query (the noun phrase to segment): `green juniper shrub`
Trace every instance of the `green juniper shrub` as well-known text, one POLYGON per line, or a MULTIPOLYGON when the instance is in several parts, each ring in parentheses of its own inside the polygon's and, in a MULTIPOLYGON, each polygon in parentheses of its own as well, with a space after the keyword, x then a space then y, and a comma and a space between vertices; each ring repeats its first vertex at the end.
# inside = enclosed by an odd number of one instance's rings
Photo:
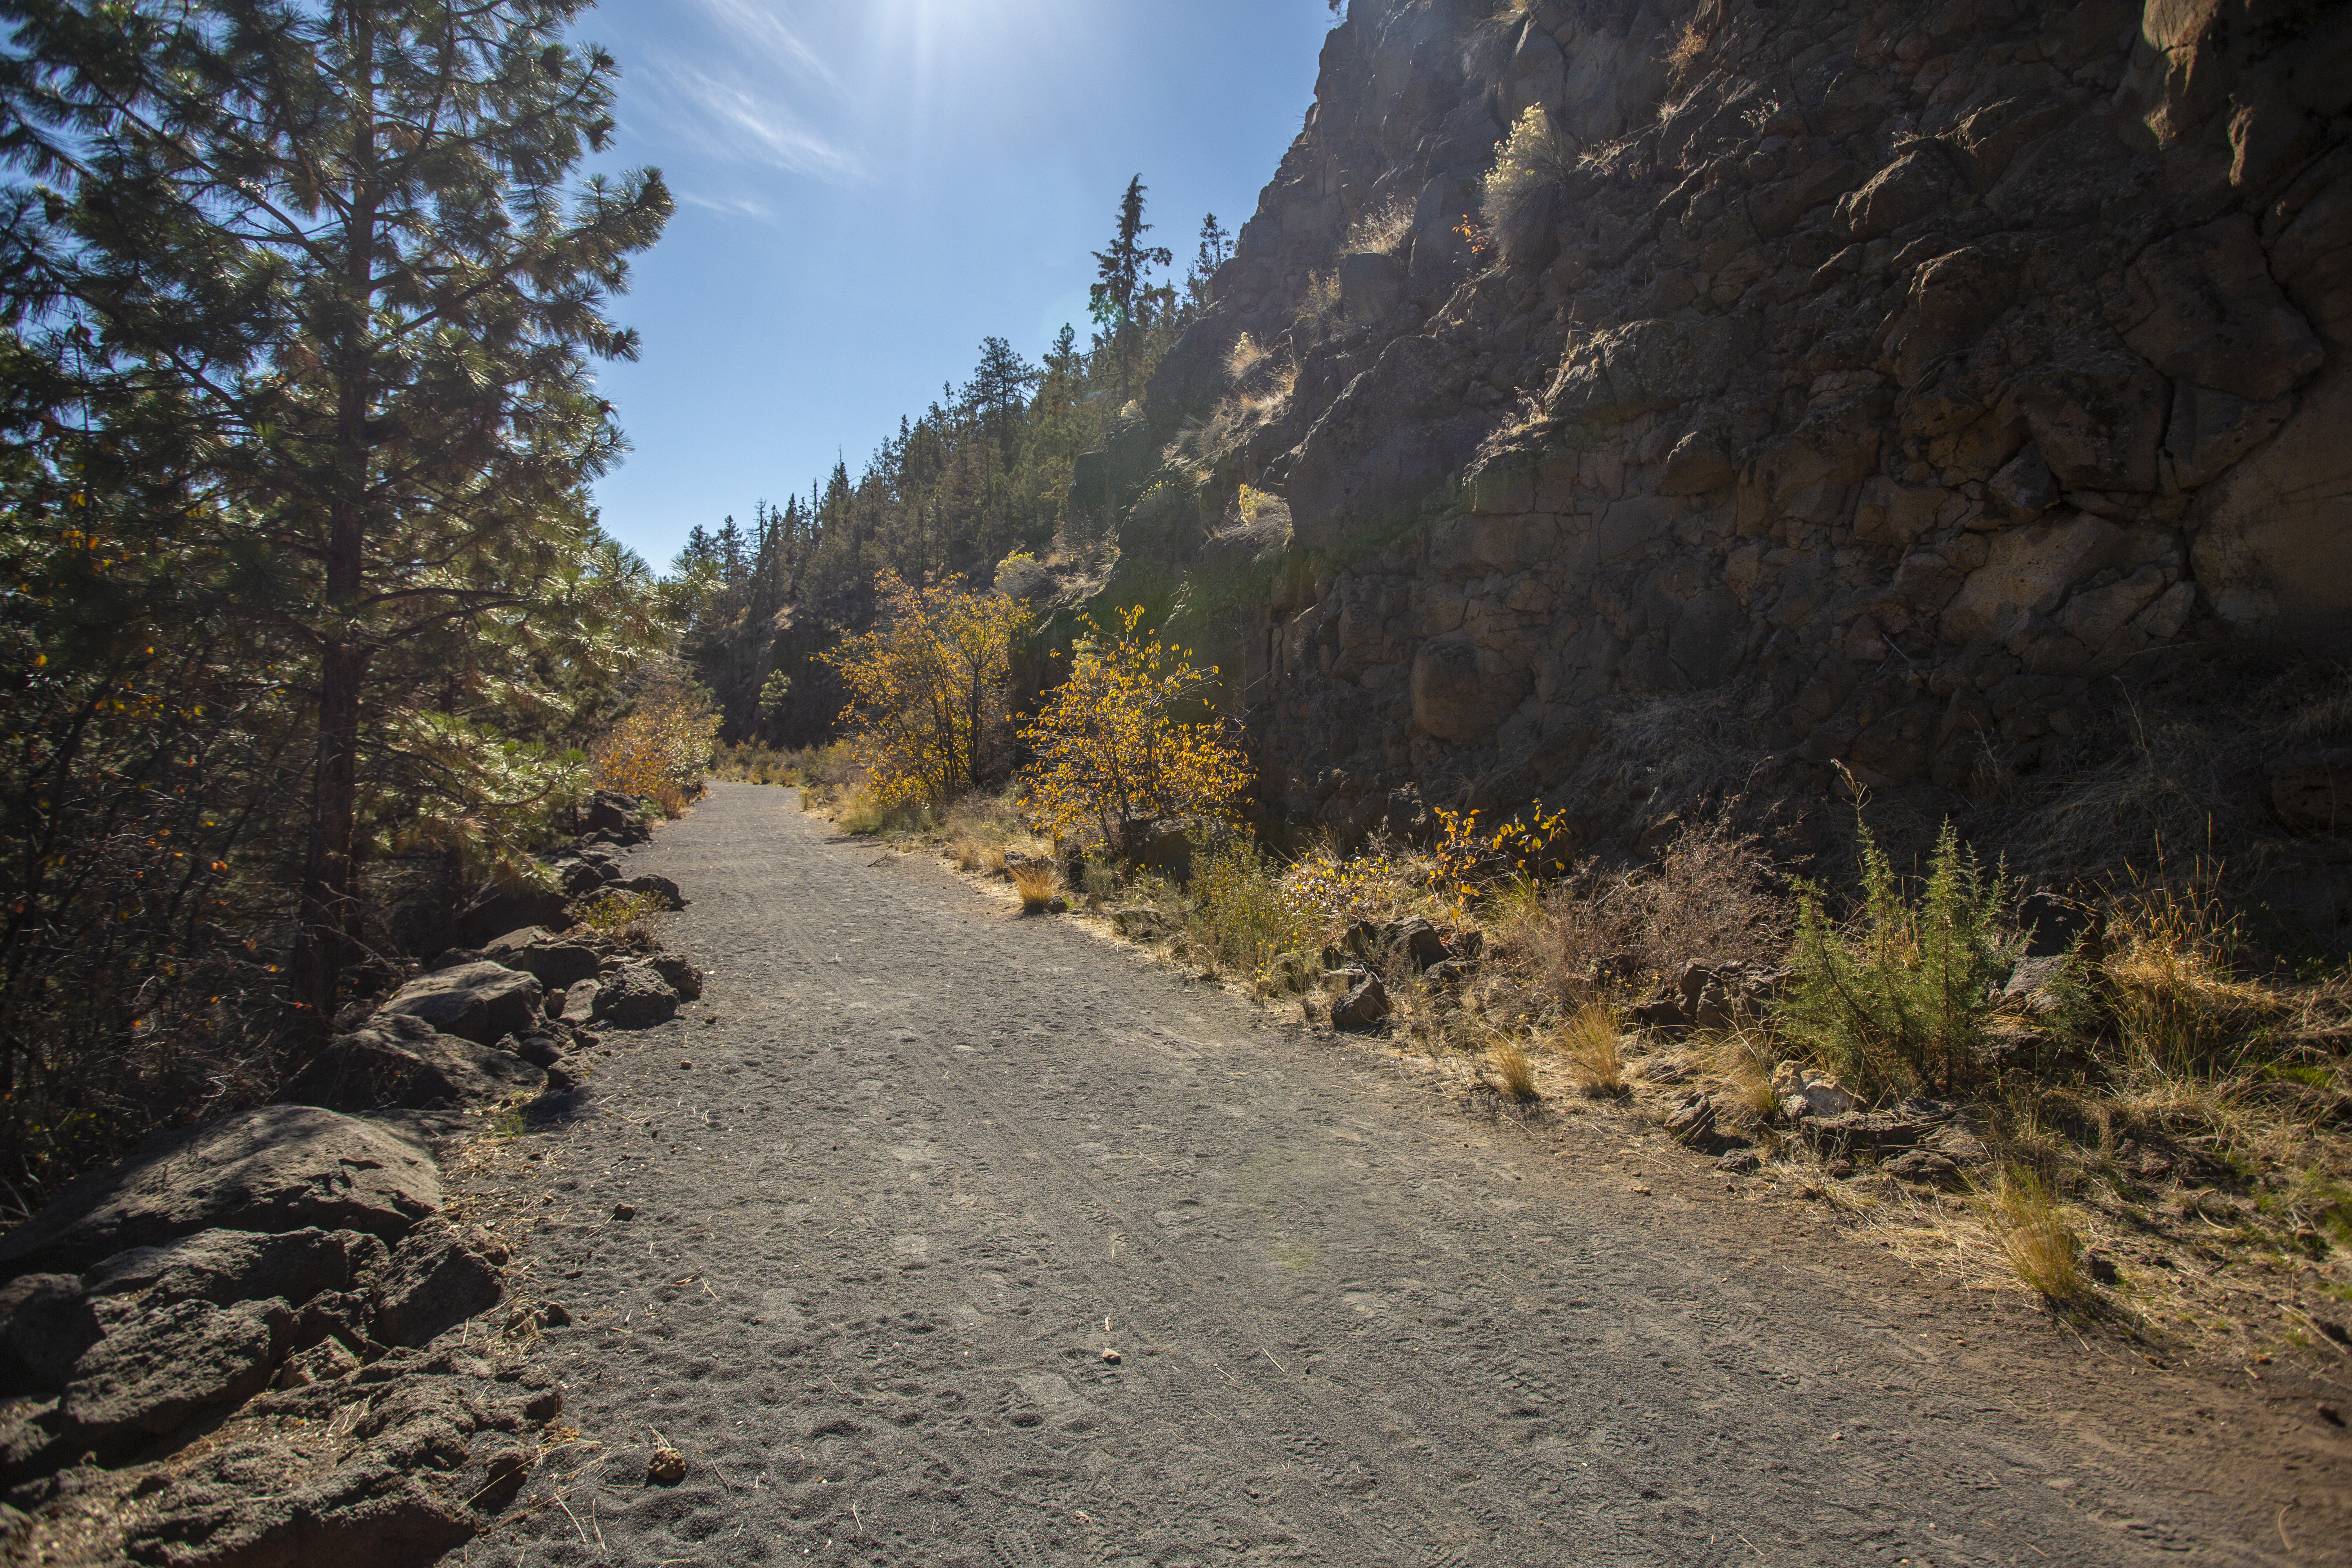
POLYGON ((1222 967, 1255 977, 1277 971, 1305 973, 1284 961, 1318 952, 1323 933, 1319 921, 1287 896, 1279 882, 1280 868, 1265 855, 1252 838, 1235 833, 1197 849, 1191 891, 1199 908, 1192 923, 1194 939, 1211 952, 1222 967))
POLYGON ((1865 826, 1858 829, 1864 892, 1861 907, 1843 930, 1828 917, 1820 888, 1801 884, 1790 991, 1780 1017, 1785 1031, 1856 1089, 1876 1097, 1932 1087, 1951 1093, 1980 1072, 1997 988, 2014 968, 2022 942, 2002 929, 2008 881, 2000 867, 1986 868, 1948 822, 1939 837, 1924 889, 1915 901, 1865 826))

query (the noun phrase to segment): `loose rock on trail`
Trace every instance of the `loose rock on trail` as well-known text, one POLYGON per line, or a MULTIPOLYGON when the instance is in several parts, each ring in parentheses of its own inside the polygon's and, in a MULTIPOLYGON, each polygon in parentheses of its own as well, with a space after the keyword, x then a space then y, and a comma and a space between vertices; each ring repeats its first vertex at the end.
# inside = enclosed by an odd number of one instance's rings
POLYGON ((1450 1105, 1369 1048, 1306 1034, 1066 921, 1024 919, 929 862, 840 838, 782 789, 722 785, 641 857, 694 896, 665 934, 709 973, 701 1000, 601 1060, 575 1121, 500 1144, 469 1179, 483 1218, 509 1240, 509 1290, 549 1322, 536 1359, 562 1378, 577 1439, 554 1447, 471 1561, 583 1563, 1202 1564, 1280 1560, 1349 1564, 2343 1562, 2345 1445, 2284 1407, 2144 1365, 2009 1304, 1967 1298, 1818 1230, 1807 1212, 1744 1200, 1704 1161, 1663 1155, 1599 1113, 1538 1132, 1450 1105))

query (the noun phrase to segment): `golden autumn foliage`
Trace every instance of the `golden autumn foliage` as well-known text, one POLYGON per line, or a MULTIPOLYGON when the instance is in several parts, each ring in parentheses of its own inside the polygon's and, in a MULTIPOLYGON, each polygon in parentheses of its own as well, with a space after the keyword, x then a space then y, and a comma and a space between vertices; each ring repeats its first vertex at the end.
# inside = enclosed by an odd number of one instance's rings
POLYGON ((657 802, 671 815, 680 811, 710 764, 720 718, 709 710, 708 700, 698 689, 677 678, 663 675, 646 688, 634 710, 614 725, 591 751, 598 785, 657 802))
POLYGON ((1068 675, 1023 736, 1036 754, 1028 775, 1032 810, 1041 825, 1058 837, 1077 837, 1091 829, 1105 844, 1126 849, 1142 825, 1169 818, 1234 816, 1251 776, 1244 758, 1222 738, 1222 725, 1180 723, 1173 710, 1202 694, 1217 672, 1191 666, 1189 650, 1171 649, 1139 631, 1144 612, 1139 606, 1124 613, 1117 635, 1082 640, 1074 648, 1068 675))
POLYGON ((853 752, 868 772, 867 794, 885 807, 922 803, 940 804, 986 783, 1010 763, 1011 720, 1007 702, 1013 640, 1030 626, 1030 613, 1020 602, 992 592, 970 590, 960 578, 918 589, 887 571, 876 579, 884 609, 877 630, 848 641, 824 658, 839 668, 851 697, 841 716, 853 752))

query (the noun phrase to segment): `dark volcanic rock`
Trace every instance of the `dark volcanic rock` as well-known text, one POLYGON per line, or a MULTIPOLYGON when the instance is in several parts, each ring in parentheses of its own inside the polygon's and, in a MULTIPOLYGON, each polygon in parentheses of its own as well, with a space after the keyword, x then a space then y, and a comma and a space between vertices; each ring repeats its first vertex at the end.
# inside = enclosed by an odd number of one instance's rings
POLYGON ((679 1003, 678 995, 661 973, 649 963, 628 963, 599 980, 594 1004, 593 1020, 621 1028, 645 1028, 665 1022, 676 1015, 679 1003))
POLYGON ((694 965, 681 956, 664 953, 651 956, 645 961, 684 1001, 698 1000, 702 993, 703 975, 694 965))
POLYGON ((494 1101, 519 1094, 536 1094, 545 1087, 544 1071, 509 1052, 437 1031, 414 1014, 381 1015, 367 1027, 340 1038, 288 1085, 283 1100, 353 1112, 387 1109, 446 1109, 494 1101))
POLYGON ((562 992, 582 980, 595 977, 604 955, 597 947, 583 942, 554 940, 545 940, 501 952, 494 950, 488 954, 490 961, 534 977, 551 991, 562 992))
POLYGON ((619 889, 656 900, 664 909, 671 910, 684 910, 688 902, 677 883, 669 878, 655 874, 643 874, 614 883, 619 889))
POLYGON ((499 1303, 504 1289, 495 1265, 469 1247, 447 1223, 435 1220, 418 1227, 395 1248, 379 1288, 374 1332, 388 1344, 420 1346, 455 1325, 499 1303))
POLYGON ((599 790, 581 813, 581 824, 584 832, 604 834, 622 843, 642 842, 650 836, 640 816, 641 803, 635 797, 615 791, 599 790))
POLYGON ((0 1287, 0 1394, 27 1388, 58 1393, 67 1385, 74 1362, 100 1337, 101 1330, 79 1281, 69 1276, 26 1275, 0 1287))
POLYGON ((542 985, 530 974, 488 962, 442 971, 410 983, 384 1003, 377 1016, 405 1016, 422 1019, 438 1032, 486 1046, 506 1034, 525 1028, 544 1015, 542 985))
POLYGON ((1355 981, 1345 996, 1333 1005, 1331 1019, 1335 1028, 1362 1030, 1377 1027, 1389 1015, 1391 1005, 1384 985, 1378 975, 1367 973, 1355 981))
POLYGON ((283 1301, 243 1302, 225 1309, 194 1299, 161 1306, 121 1323, 77 1361, 59 1410, 63 1430, 71 1441, 98 1445, 136 1432, 167 1434, 202 1408, 240 1401, 264 1389, 290 1341, 295 1320, 283 1301))
POLYGON ((541 888, 529 886, 508 888, 492 885, 479 891, 457 920, 451 934, 451 945, 476 948, 505 932, 533 926, 561 931, 572 924, 568 910, 570 896, 560 887, 541 888))
POLYGON ((323 1291, 341 1291, 352 1282, 354 1253, 364 1258, 381 1251, 381 1243, 358 1234, 307 1227, 274 1236, 242 1230, 207 1230, 156 1246, 134 1247, 104 1259, 82 1277, 81 1287, 93 1298, 137 1298, 142 1308, 152 1308, 191 1300, 219 1305, 275 1297, 297 1307, 323 1291))
POLYGON ((361 1231, 390 1240, 398 1238, 441 1203, 441 1185, 432 1163, 419 1148, 387 1127, 308 1106, 277 1105, 233 1115, 152 1141, 122 1164, 79 1178, 32 1220, 0 1242, 0 1270, 15 1272, 41 1267, 87 1268, 129 1247, 155 1245, 206 1229, 282 1231, 309 1226, 361 1231))

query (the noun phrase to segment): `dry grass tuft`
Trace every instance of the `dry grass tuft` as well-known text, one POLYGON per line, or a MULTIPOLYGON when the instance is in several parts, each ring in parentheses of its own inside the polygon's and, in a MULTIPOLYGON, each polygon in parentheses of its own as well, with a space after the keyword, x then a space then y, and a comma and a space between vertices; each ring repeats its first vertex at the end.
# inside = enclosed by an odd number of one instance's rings
POLYGON ((1341 246, 1341 255, 1395 255, 1412 230, 1413 207, 1411 202, 1400 197, 1379 208, 1370 210, 1359 216, 1349 229, 1341 246))
POLYGON ((2052 1303, 2079 1306, 2094 1300, 2095 1293, 2083 1268, 2081 1237, 2063 1215, 2047 1186, 2037 1175, 2018 1166, 2005 1168, 1999 1186, 1988 1200, 1991 1226, 2019 1279, 2052 1303))
POLYGON ((1059 890, 1059 875, 1052 861, 1029 857, 1008 866, 1012 881, 1020 897, 1024 914, 1041 912, 1059 890))
POLYGON ((1704 57, 1709 43, 1708 36, 1693 24, 1686 24, 1665 57, 1673 83, 1678 89, 1704 57))
POLYGON ((2141 888, 2113 904, 2109 925, 2109 954, 2104 966, 2126 1064, 2168 1077, 2210 1077, 2232 1073, 2271 1041, 2273 1025, 2284 1011, 2284 1000, 2266 987, 2231 975, 2229 953, 2236 940, 2236 922, 2225 913, 2209 878, 2199 877, 2185 888, 2168 884, 2141 888))
POLYGON ((1242 332, 1227 353, 1224 365, 1228 374, 1235 382, 1245 378, 1268 357, 1269 352, 1249 332, 1242 332))
POLYGON ((1307 287, 1297 307, 1297 317, 1301 325, 1317 325, 1336 315, 1340 304, 1340 291, 1337 273, 1310 272, 1307 287))
POLYGON ((1489 1063, 1504 1091, 1516 1100, 1530 1101, 1540 1098, 1534 1064, 1524 1046, 1515 1039, 1506 1038, 1496 1043, 1489 1051, 1489 1063))
POLYGON ((1716 1036, 1708 1047, 1714 1070, 1727 1083, 1729 1099, 1740 1115, 1754 1126, 1769 1123, 1778 1111, 1778 1096, 1772 1085, 1772 1074, 1781 1056, 1780 1049, 1764 1028, 1739 1028, 1716 1036))
POLYGON ((1622 1019, 1614 1007, 1603 1003, 1587 1003, 1571 1015, 1562 1028, 1559 1042, 1580 1092, 1589 1098, 1616 1098, 1627 1093, 1622 1052, 1622 1019))
POLYGON ((1533 952, 1536 990, 1558 1004, 1574 1004, 1671 976, 1683 963, 1772 964, 1785 954, 1793 923, 1793 906, 1777 889, 1771 861, 1759 842, 1720 817, 1684 824, 1654 865, 1616 875, 1584 867, 1544 896, 1542 922, 1510 938, 1533 952))
POLYGON ((1496 237, 1506 261, 1516 260, 1538 231, 1549 228, 1551 211, 1547 200, 1568 181, 1576 165, 1572 143, 1554 128, 1541 106, 1531 106, 1512 128, 1481 188, 1481 215, 1496 237))

